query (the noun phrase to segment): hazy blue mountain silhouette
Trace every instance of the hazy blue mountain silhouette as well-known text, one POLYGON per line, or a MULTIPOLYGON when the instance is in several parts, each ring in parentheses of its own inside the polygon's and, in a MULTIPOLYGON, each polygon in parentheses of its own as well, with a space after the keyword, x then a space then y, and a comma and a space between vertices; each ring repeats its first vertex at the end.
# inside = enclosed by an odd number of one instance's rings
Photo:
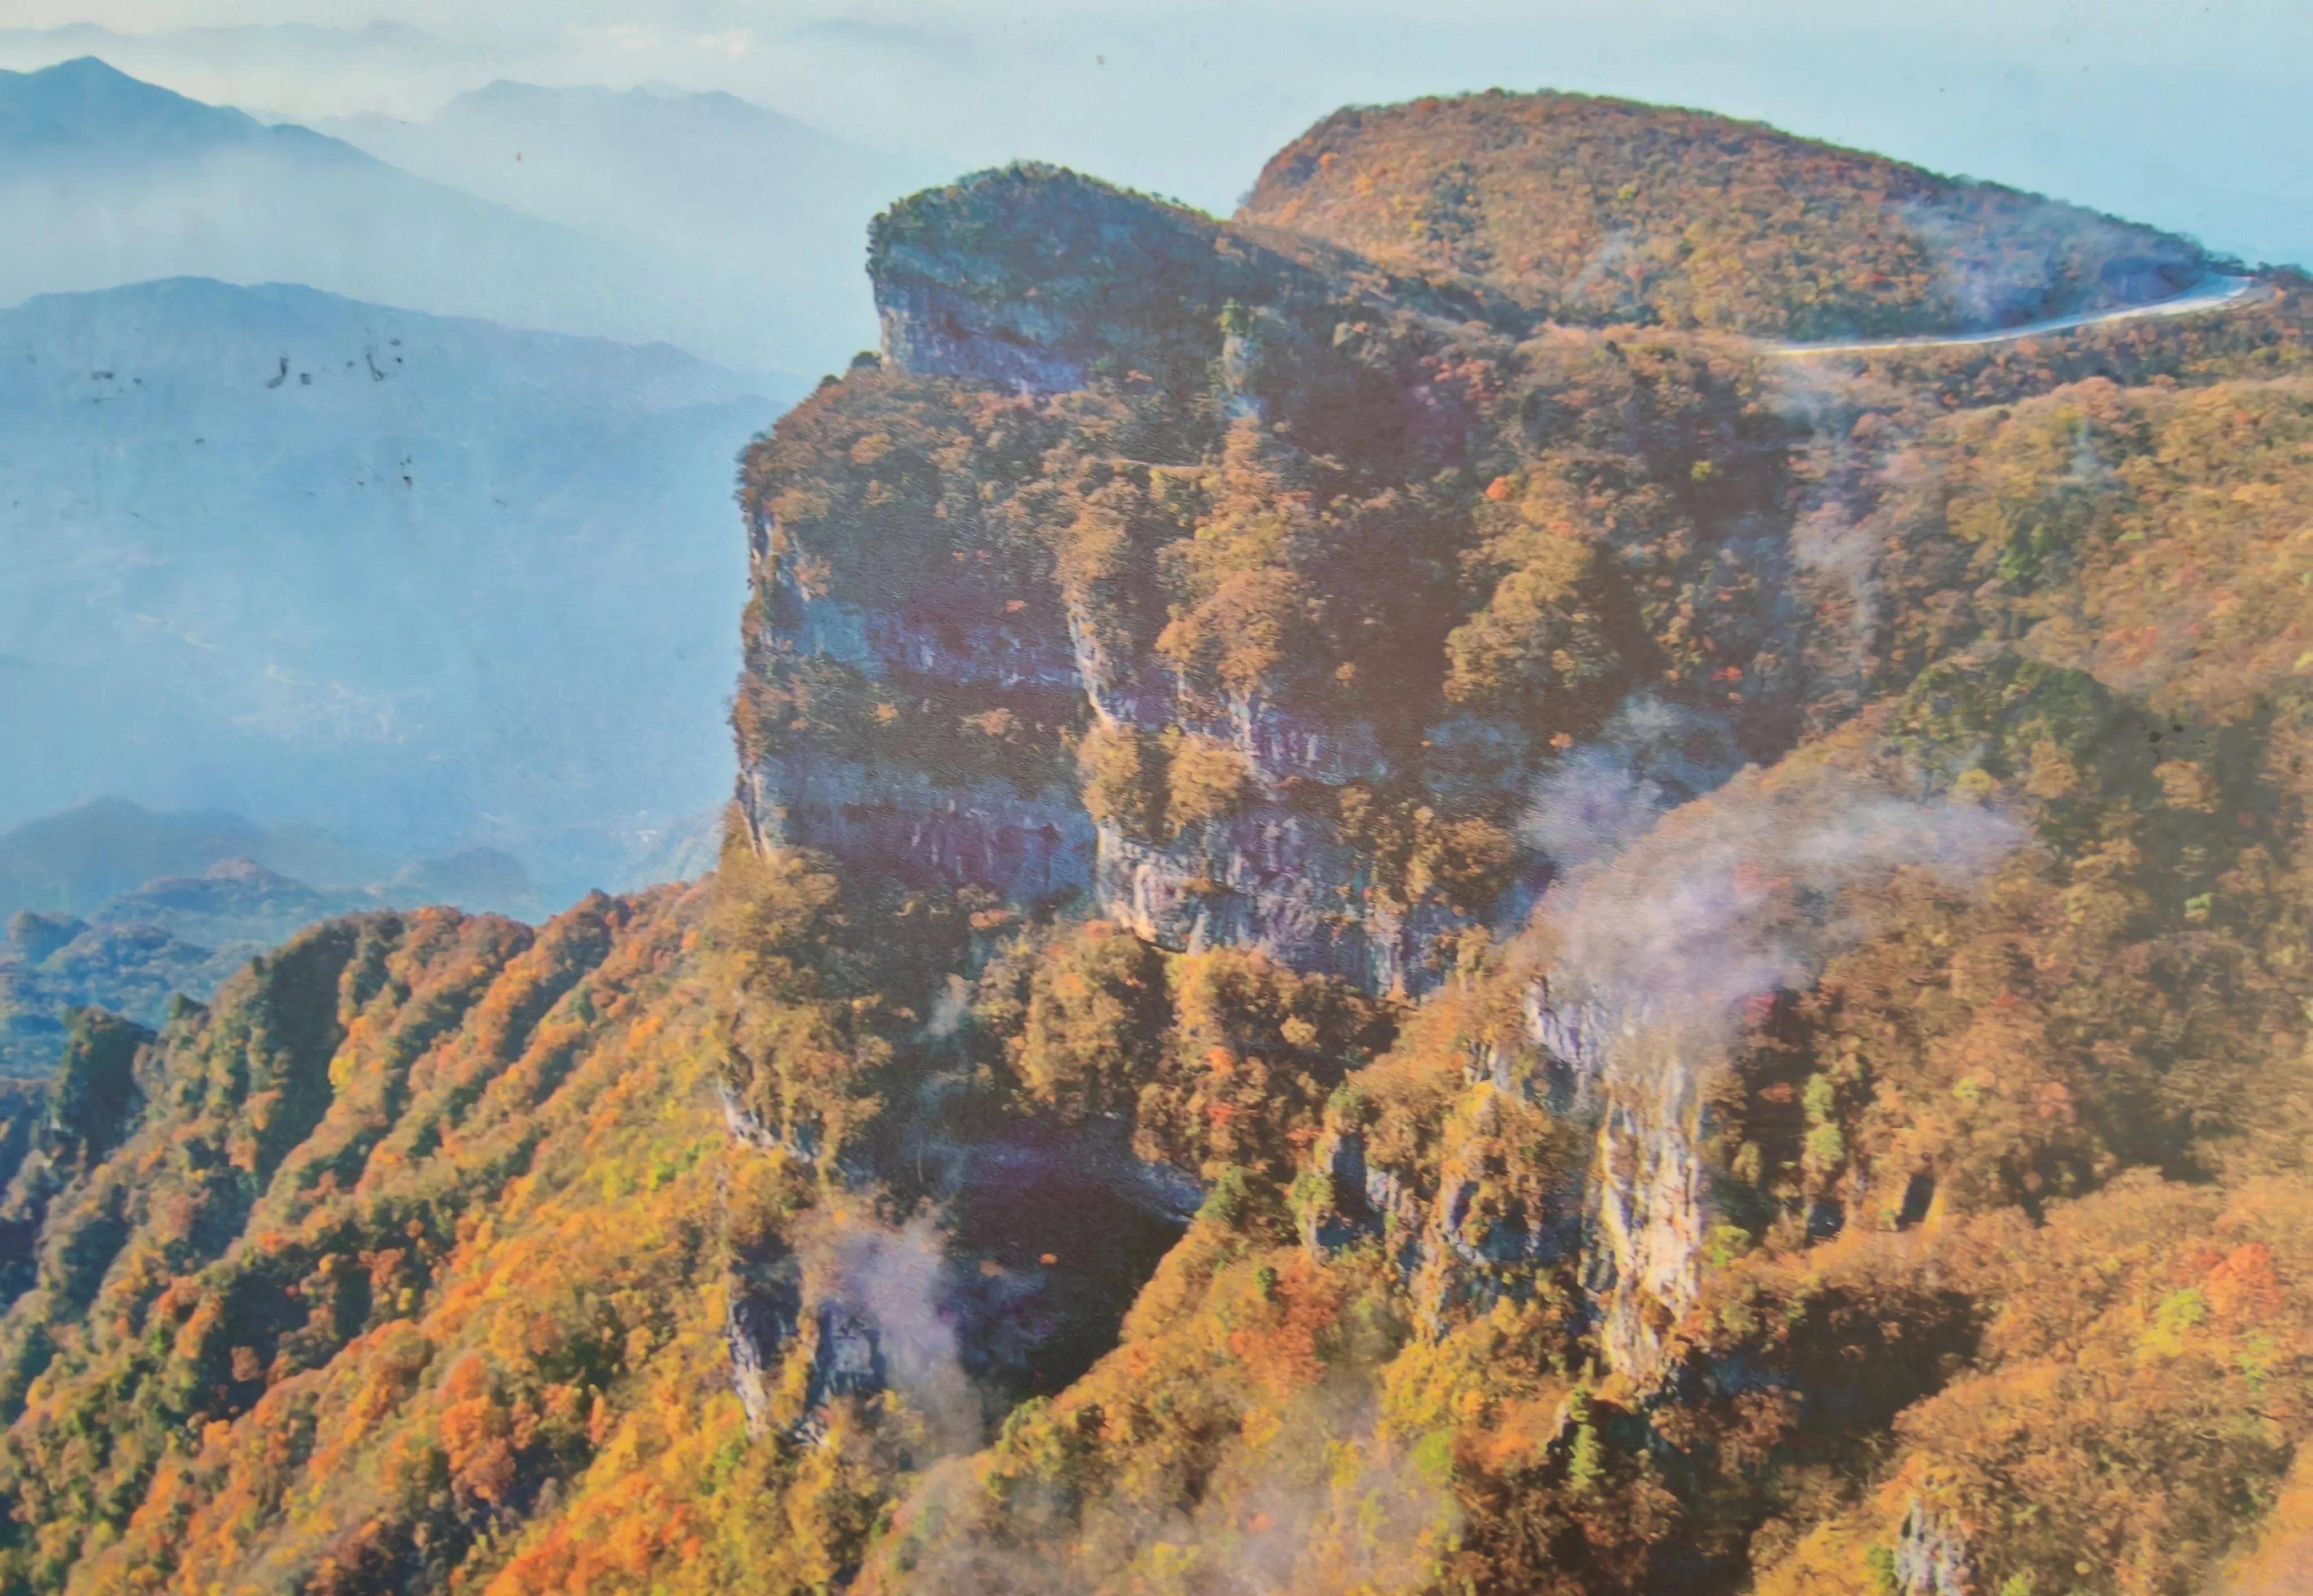
POLYGON ((86 57, 32 73, 0 73, 0 233, 12 242, 0 254, 0 304, 43 292, 77 291, 188 274, 241 283, 293 281, 377 303, 630 340, 668 339, 711 353, 721 322, 674 287, 668 267, 612 240, 576 230, 413 175, 339 140, 296 125, 268 126, 239 111, 188 99, 86 57))
POLYGON ((403 169, 618 243, 667 268, 668 279, 715 328, 693 342, 749 365, 834 367, 875 336, 873 310, 862 266, 866 226, 873 215, 901 195, 948 174, 832 137, 792 118, 728 93, 538 85, 501 81, 456 97, 423 122, 366 115, 321 125, 403 169))
MULTIPOLYGON (((728 499, 734 451, 781 408, 746 379, 666 347, 636 347, 386 309, 303 287, 174 279, 88 294, 40 296, 0 318, 0 747, 40 748, 41 758, 0 762, 0 825, 109 795, 165 809, 215 809, 356 839, 387 862, 486 845, 512 852, 550 891, 606 877, 726 792, 731 757, 720 708, 737 665, 732 622, 744 599, 743 551, 728 499)), ((135 878, 208 861, 140 866, 135 878)))

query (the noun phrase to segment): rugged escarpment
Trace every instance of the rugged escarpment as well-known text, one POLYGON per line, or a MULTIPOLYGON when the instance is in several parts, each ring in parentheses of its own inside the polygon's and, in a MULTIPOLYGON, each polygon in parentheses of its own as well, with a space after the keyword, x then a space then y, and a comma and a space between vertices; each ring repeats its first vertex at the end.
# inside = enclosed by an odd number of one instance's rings
MULTIPOLYGON (((1971 1365, 1994 1386, 2045 1353, 2001 1340, 2000 1215, 2086 1201, 2127 1169, 2212 1169, 2245 1130, 2157 1104, 2289 1004, 2214 973, 2267 962, 2281 899, 2217 935, 2210 904, 2297 824, 2293 786, 2255 761, 2232 717, 2293 715, 2285 605, 2236 625, 2255 710, 2161 683, 2212 647, 2154 625, 2142 669, 2097 606, 2139 587, 2166 540, 2219 536, 2179 500, 2279 464, 2221 465, 2200 430, 2246 401, 2249 433, 2285 439, 2303 333, 2294 294, 2194 322, 1825 367, 1661 322, 1784 332, 1967 327, 2170 292, 2203 269, 2172 240, 1834 153, 1731 145, 1708 202, 1751 226, 1757 163, 1799 172, 1820 252, 1729 285, 1725 314, 1677 300, 1709 260, 1688 252, 1641 297, 1577 308, 1486 254, 1517 239, 1472 210, 1473 252, 1412 253, 1325 207, 1329 182, 1386 207, 1400 167, 1365 156, 1356 118, 1281 158, 1236 226, 1035 168, 987 174, 907 203, 879 226, 873 262, 886 343, 757 446, 743 481, 758 578, 736 724, 756 845, 827 848, 855 877, 962 891, 1024 939, 966 978, 966 1038, 1013 1115, 1121 1134, 1147 1166, 1201 1177, 1209 1202, 1126 1318, 1121 1348, 919 1495, 870 1583, 1087 1589, 1192 1544, 1182 1589, 1267 1578, 1410 1588, 1683 1590, 1828 1575, 1778 1492, 1845 1478, 1848 1577, 1919 1591, 2027 1566, 1922 1453, 1864 1491, 1869 1439, 1971 1365), (1174 1489, 1296 1524, 1287 1553, 1160 1498, 1174 1489), (1814 281, 1886 246, 1912 275, 1851 304, 1814 281), (1367 1473, 1306 1478, 1263 1436, 1315 1430, 1367 1473), (2214 1030, 2159 1019, 2199 979, 2234 994, 2214 1030), (1395 1491, 1416 1518, 1378 1537, 1355 1502, 1395 1491), (1372 246, 1394 267, 1292 239, 1280 223, 1372 246), (2219 390, 2175 410, 2148 379, 2219 390), (1060 1540, 1081 1546, 1065 1574, 1034 1564, 1060 1540), (2128 989, 2118 1021, 2082 994, 2128 989)), ((1665 159, 1710 166, 1715 146, 1675 116, 1631 135, 1665 159)))
POLYGON ((873 259, 886 351, 805 405, 750 456, 745 489, 758 583, 739 712, 745 807, 760 840, 823 846, 860 868, 985 887, 1024 904, 1077 895, 1166 947, 1244 946, 1381 991, 1434 983, 1439 938, 1512 914, 1547 879, 1549 854, 1518 833, 1523 790, 1640 688, 1739 758, 1776 749, 1795 731, 1801 688, 1789 630, 1805 604, 1791 570, 1788 425, 1767 408, 1741 352, 1550 336, 1528 344, 1471 313, 1479 304, 1321 250, 1297 260, 1245 234, 1063 173, 1018 168, 910 201, 879 223, 873 259))
MULTIPOLYGON (((2302 378, 2220 376, 2302 366, 2303 338, 2257 313, 2103 357, 2199 366, 2187 384, 2054 384, 2028 402, 1944 414, 1954 375, 1930 366, 1920 401, 1837 378, 1811 394, 1820 418, 1801 543, 1846 580, 1800 646, 1840 687, 1805 695, 1812 728, 1772 764, 1717 782, 1676 778, 1684 759, 1723 769, 1691 705, 1623 704, 1605 736, 1532 778, 1526 830, 1561 867, 1517 939, 1472 949, 1356 1068, 1285 1087, 1279 1048, 1244 1036, 1200 1072, 1213 1199, 1140 1296, 1119 1349, 976 1459, 935 1470, 866 1574, 872 1589, 1088 1589, 1134 1578, 1186 1590, 1968 1592, 2085 1588, 2187 1592, 2253 1518, 2229 1493, 2274 1489, 2308 1438, 2298 1415, 2263 1407, 2261 1346, 2303 1368, 2309 1256, 2290 1232, 2303 1207, 2305 920, 2291 896, 2306 867, 2302 576, 2302 378), (1243 1132, 1236 1080, 1257 1063, 1283 1149, 1243 1132)), ((1090 1065, 1053 1070, 1050 1049, 1107 1011, 1113 1057, 1143 1088, 1141 1146, 1162 1156, 1179 1063, 1133 1051, 1118 976, 1058 957, 1015 1058, 1088 1098, 1090 1065)))
MULTIPOLYGON (((1661 323, 1566 326, 1482 261, 1376 263, 1274 225, 1233 225, 1033 167, 982 175, 895 207, 872 243, 886 339, 749 451, 740 492, 752 562, 732 843, 699 887, 585 904, 539 930, 441 912, 338 921, 307 934, 154 1030, 86 1017, 44 1102, 7 1111, 0 1591, 698 1591, 1495 1596, 2198 1596, 2313 1455, 2313 1196, 2308 1015, 2313 1012, 2313 640, 2303 507, 2313 499, 2313 336, 2294 277, 2200 315, 1826 360, 1661 323)), ((1725 140, 1666 112, 1640 142, 1708 167, 1725 140)), ((1359 191, 1348 136, 1307 182, 1359 191)), ((1771 253, 1742 294, 1763 303, 1788 263, 1771 253)))

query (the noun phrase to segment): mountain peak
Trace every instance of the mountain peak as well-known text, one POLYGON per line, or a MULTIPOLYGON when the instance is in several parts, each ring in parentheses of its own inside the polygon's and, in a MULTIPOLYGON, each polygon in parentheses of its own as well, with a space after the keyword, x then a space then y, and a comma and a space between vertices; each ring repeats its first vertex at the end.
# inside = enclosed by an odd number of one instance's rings
POLYGON ((1964 180, 1713 113, 1563 92, 1492 92, 1335 111, 1269 161, 1237 219, 1306 232, 1401 267, 1485 279, 1554 320, 1585 323, 1631 322, 1800 339, 1982 330, 2168 296, 2193 285, 2211 266, 2190 241, 1995 184, 1964 180))
POLYGON ((171 93, 135 78, 96 56, 91 55, 73 58, 27 73, 11 75, 50 84, 107 84, 118 85, 136 85, 138 89, 163 93, 171 93))
MULTIPOLYGON (((740 137, 788 140, 787 158, 843 151, 848 158, 858 159, 866 153, 849 150, 840 140, 776 110, 725 91, 695 91, 657 82, 618 90, 602 85, 547 85, 511 79, 497 79, 449 101, 438 119, 462 137, 514 135, 549 119, 569 126, 566 136, 629 137, 646 128, 691 138, 740 137), (611 119, 601 128, 588 125, 596 117, 611 119)), ((589 159, 583 147, 569 154, 589 159)))
POLYGON ((164 133, 210 139, 253 137, 262 126, 237 110, 207 105, 120 71, 98 57, 84 56, 30 73, 0 72, 0 149, 23 145, 93 144, 164 133))
POLYGON ((295 125, 270 127, 234 108, 207 104, 121 71, 99 57, 85 56, 29 73, 0 72, 0 162, 40 162, 126 168, 198 157, 214 151, 271 143, 295 145, 321 158, 369 163, 371 158, 333 138, 295 125))

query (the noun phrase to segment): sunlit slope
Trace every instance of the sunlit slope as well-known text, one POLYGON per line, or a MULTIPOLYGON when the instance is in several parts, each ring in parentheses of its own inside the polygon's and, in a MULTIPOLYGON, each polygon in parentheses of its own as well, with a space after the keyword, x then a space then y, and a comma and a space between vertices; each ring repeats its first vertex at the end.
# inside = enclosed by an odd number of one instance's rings
POLYGON ((1389 261, 1486 278, 1554 318, 1582 322, 1637 322, 1807 339, 1993 327, 2107 304, 2161 298, 2197 281, 2206 267, 2191 242, 1997 185, 1949 179, 1900 163, 1710 114, 1573 94, 1497 93, 1334 112, 1269 162, 1239 217, 1315 234, 1389 261))

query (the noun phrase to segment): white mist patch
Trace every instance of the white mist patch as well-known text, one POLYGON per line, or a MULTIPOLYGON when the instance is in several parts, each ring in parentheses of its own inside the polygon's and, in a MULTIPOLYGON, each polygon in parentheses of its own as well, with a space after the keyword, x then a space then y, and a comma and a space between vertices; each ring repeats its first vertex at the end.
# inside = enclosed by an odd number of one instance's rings
POLYGON ((963 976, 951 974, 934 996, 919 1038, 928 1043, 950 1040, 959 1032, 971 1014, 972 987, 963 976))
MULTIPOLYGON (((1623 1035, 1645 1034, 1685 1054, 1732 1040, 1747 1000, 1811 985, 1828 959, 1861 941, 1874 922, 1864 899, 1909 870, 1956 887, 1981 877, 2018 845, 2024 828, 2008 815, 1958 801, 1915 801, 1842 772, 1745 772, 1710 798, 1675 812, 1609 866, 1584 872, 1552 889, 1536 912, 1558 943, 1548 982, 1552 1007, 1579 1004, 1612 1018, 1623 1035)), ((1624 1049, 1609 1048, 1609 1074, 1625 1072, 1624 1049)))
POLYGON ((1527 843, 1549 857, 1562 874, 1594 866, 1615 856, 1646 833, 1664 813, 1719 786, 1742 763, 1725 717, 1670 703, 1650 694, 1635 694, 1622 704, 1602 730, 1600 740, 1574 748, 1535 784, 1519 829, 1527 843))
POLYGON ((981 1442, 981 1404, 963 1364, 956 1325, 943 1308, 949 1296, 941 1233, 931 1218, 920 1216, 897 1230, 866 1219, 821 1213, 800 1224, 792 1240, 804 1265, 806 1311, 822 1311, 831 1306, 846 1324, 862 1327, 871 1336, 884 1386, 901 1398, 922 1421, 937 1451, 945 1453, 970 1450, 981 1442))

